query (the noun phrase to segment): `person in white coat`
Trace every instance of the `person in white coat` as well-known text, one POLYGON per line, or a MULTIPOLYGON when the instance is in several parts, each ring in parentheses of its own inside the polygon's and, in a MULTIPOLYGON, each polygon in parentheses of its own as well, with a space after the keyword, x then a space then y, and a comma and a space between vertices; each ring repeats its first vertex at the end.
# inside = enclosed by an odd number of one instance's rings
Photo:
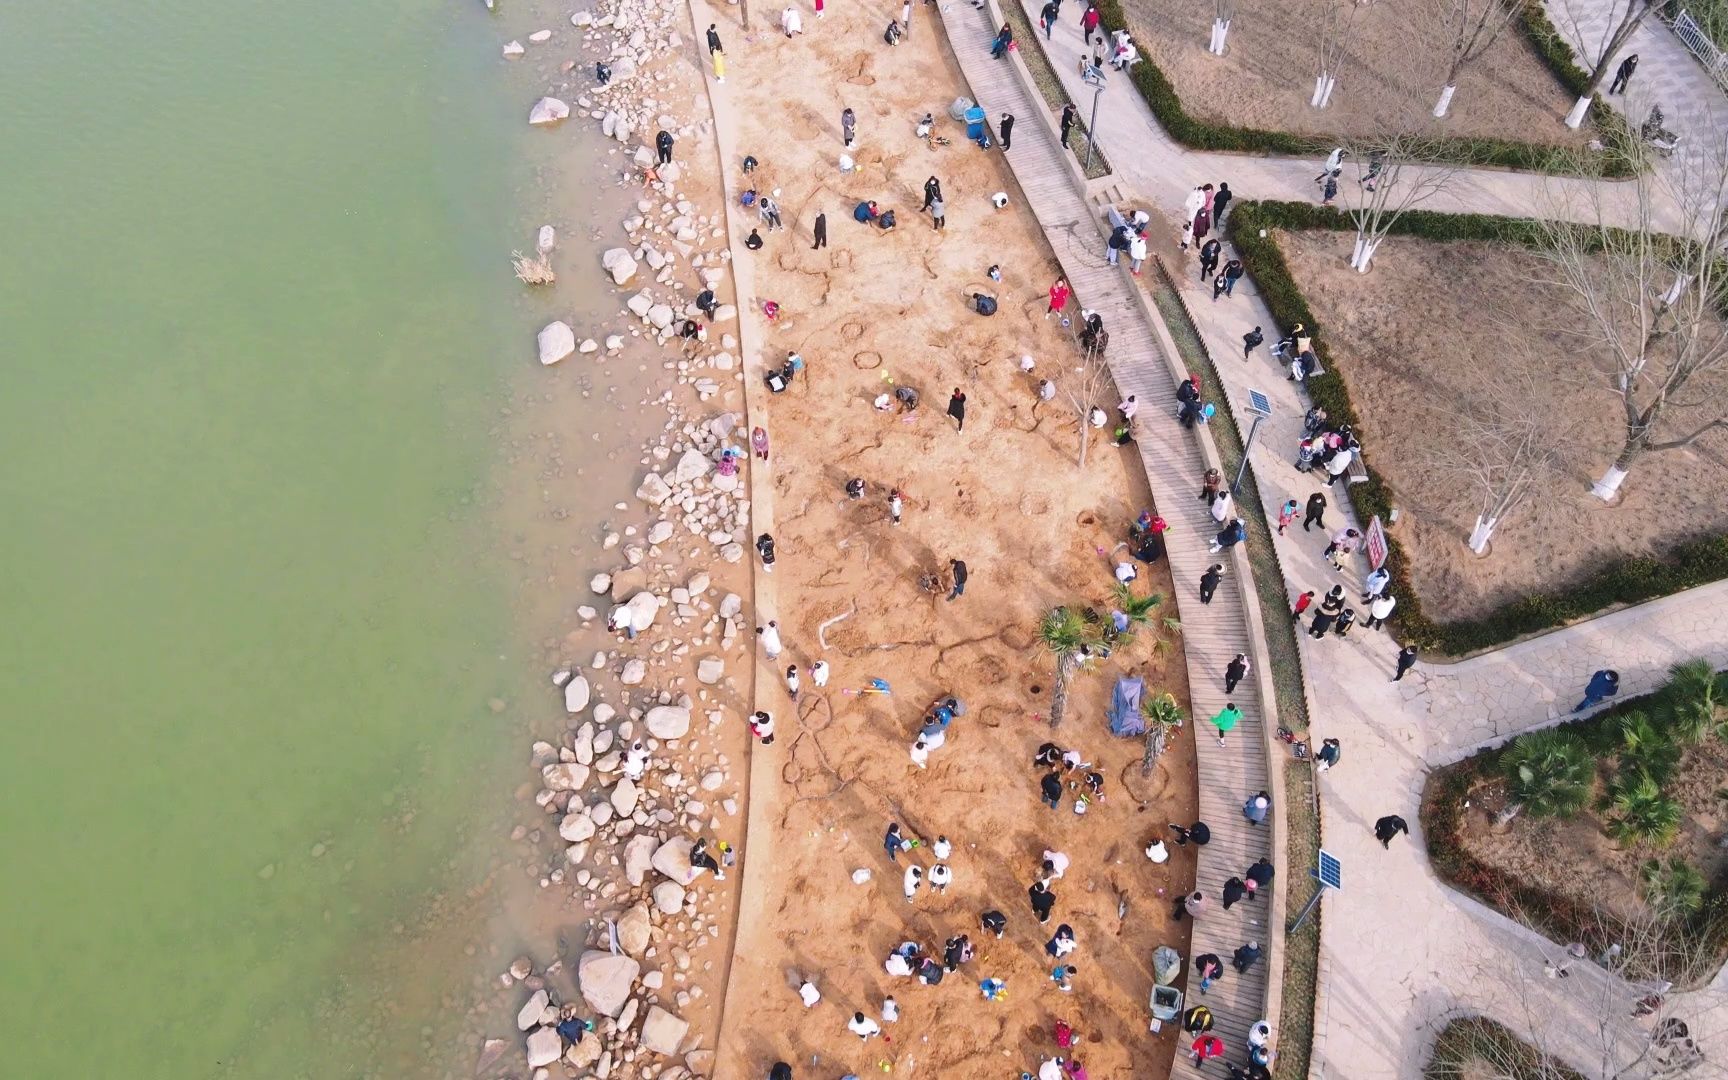
POLYGON ((650 759, 650 755, 642 740, 634 740, 623 756, 622 769, 624 776, 634 782, 640 781, 645 771, 646 765, 650 759))
POLYGON ((1369 609, 1369 617, 1365 624, 1367 629, 1376 629, 1382 627, 1385 621, 1392 613, 1396 604, 1395 597, 1387 593, 1382 593, 1371 602, 1369 609))
POLYGON ((860 1037, 861 1041, 866 1040, 881 1033, 881 1026, 874 1020, 869 1018, 862 1012, 855 1012, 853 1017, 848 1023, 848 1029, 860 1037))
POLYGON ((922 883, 923 873, 921 868, 914 865, 907 868, 903 876, 903 890, 906 901, 910 902, 914 899, 918 890, 922 883))
POLYGON ((827 660, 819 660, 811 667, 811 677, 813 685, 817 688, 822 688, 826 686, 829 678, 830 668, 827 660))
POLYGON ((1141 272, 1141 267, 1148 254, 1147 240, 1143 234, 1135 233, 1130 238, 1128 251, 1131 261, 1131 274, 1138 276, 1141 272))
POLYGON ((1193 225, 1196 216, 1205 208, 1207 199, 1203 186, 1195 186, 1185 200, 1184 205, 1185 217, 1182 227, 1182 236, 1181 249, 1186 250, 1192 237, 1193 225))

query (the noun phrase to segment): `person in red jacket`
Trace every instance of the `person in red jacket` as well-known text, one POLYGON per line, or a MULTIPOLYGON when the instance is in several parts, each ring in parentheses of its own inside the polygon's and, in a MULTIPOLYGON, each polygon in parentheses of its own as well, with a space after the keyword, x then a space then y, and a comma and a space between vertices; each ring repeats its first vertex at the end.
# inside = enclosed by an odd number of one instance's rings
POLYGON ((1047 317, 1053 314, 1060 315, 1063 311, 1071 290, 1064 278, 1059 278, 1049 289, 1049 305, 1047 311, 1047 317))

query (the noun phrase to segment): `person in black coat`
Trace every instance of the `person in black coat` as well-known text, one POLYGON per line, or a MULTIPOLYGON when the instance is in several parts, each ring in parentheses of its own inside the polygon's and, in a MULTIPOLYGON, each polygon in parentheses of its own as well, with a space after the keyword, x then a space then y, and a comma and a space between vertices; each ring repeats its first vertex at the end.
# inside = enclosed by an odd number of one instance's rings
POLYGON ((1235 877, 1231 877, 1225 882, 1222 897, 1222 905, 1224 910, 1228 910, 1232 905, 1246 898, 1249 894, 1242 879, 1235 877))
POLYGON ((672 162, 673 158, 672 154, 674 143, 674 138, 669 131, 662 129, 656 134, 656 145, 659 164, 667 164, 672 162))
POLYGON ((1209 604, 1223 576, 1223 569, 1222 564, 1212 564, 1203 575, 1200 581, 1199 591, 1201 602, 1205 604, 1209 604))

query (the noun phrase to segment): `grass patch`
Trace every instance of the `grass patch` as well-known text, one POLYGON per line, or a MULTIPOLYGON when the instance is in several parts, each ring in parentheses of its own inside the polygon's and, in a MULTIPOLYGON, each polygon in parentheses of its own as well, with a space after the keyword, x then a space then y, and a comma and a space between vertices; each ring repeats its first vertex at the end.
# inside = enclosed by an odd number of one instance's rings
MULTIPOLYGON (((1071 99, 1067 96, 1058 76, 1044 50, 1043 43, 1018 0, 1006 0, 1001 6, 1007 21, 1012 27, 1019 54, 1032 76, 1035 85, 1050 111, 1058 117, 1071 99)), ((1097 179, 1110 173, 1111 169, 1101 147, 1094 147, 1091 163, 1084 171, 1088 179, 1097 179)), ((1073 130, 1082 141, 1087 135, 1086 122, 1077 119, 1073 130)), ((1076 158, 1083 166, 1086 160, 1083 152, 1076 158)))
MULTIPOLYGON (((1248 525, 1247 550, 1265 629, 1265 641, 1279 716, 1283 726, 1305 732, 1308 720, 1297 641, 1283 585, 1283 573, 1251 468, 1244 473, 1236 510, 1248 525)), ((1295 935, 1286 935, 1279 1034, 1279 1053, 1273 1075, 1279 1080, 1306 1080, 1310 1062, 1318 962, 1320 913, 1318 909, 1295 935)), ((1186 369, 1201 376, 1205 399, 1224 405, 1209 425, 1226 478, 1233 477, 1243 458, 1243 434, 1230 410, 1222 384, 1180 294, 1160 259, 1153 260, 1158 272, 1145 279, 1186 369)), ((1291 758, 1285 763, 1286 903, 1292 916, 1311 898, 1310 878, 1289 868, 1315 866, 1321 833, 1311 763, 1291 758)))
POLYGON ((1491 1076, 1508 1080, 1585 1080, 1581 1075, 1543 1054, 1502 1025, 1484 1017, 1468 1017, 1450 1022, 1437 1037, 1422 1075, 1423 1080, 1462 1080, 1467 1077, 1491 1076))

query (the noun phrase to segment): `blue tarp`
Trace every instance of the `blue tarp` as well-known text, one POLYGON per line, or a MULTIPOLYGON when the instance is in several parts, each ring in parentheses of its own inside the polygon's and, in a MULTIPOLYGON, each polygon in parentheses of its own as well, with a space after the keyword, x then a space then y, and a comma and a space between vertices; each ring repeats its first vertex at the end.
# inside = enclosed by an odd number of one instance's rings
POLYGON ((1112 703, 1107 714, 1112 734, 1124 737, 1143 735, 1146 730, 1146 722, 1140 711, 1140 705, 1144 689, 1144 682, 1141 678, 1124 675, 1119 677, 1114 688, 1112 703))

